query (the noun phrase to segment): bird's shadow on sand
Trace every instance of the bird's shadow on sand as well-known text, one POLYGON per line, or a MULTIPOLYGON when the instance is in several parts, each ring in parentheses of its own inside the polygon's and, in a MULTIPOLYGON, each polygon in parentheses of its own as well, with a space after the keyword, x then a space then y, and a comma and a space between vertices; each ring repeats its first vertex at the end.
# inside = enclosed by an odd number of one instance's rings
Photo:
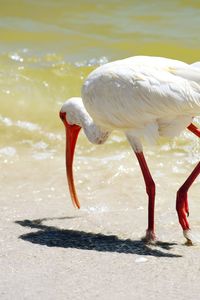
MULTIPOLYGON (((45 218, 43 219, 30 220, 14 221, 19 225, 33 229, 38 229, 38 232, 32 232, 19 236, 20 239, 36 244, 43 245, 50 247, 55 247, 70 248, 86 250, 93 250, 103 252, 111 252, 128 254, 147 255, 158 257, 174 258, 181 257, 181 255, 169 253, 169 252, 175 244, 175 243, 158 242, 153 246, 147 244, 141 240, 121 239, 114 235, 107 235, 98 233, 94 233, 67 229, 60 229, 56 227, 43 224, 44 221, 53 220, 52 218, 45 218)), ((72 217, 65 217, 63 218, 56 218, 59 219, 68 219, 72 217)))

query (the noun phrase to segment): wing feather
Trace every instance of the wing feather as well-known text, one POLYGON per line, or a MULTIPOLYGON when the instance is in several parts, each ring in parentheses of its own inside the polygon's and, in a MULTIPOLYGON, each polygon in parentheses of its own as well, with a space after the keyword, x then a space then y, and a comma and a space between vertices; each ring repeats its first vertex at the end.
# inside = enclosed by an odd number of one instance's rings
POLYGON ((183 63, 169 59, 150 57, 134 57, 101 66, 91 73, 84 83, 82 91, 83 100, 87 110, 101 125, 110 126, 114 128, 139 128, 149 124, 159 118, 165 117, 170 115, 173 118, 186 115, 192 116, 196 116, 200 115, 200 84, 196 81, 200 80, 200 72, 195 68, 183 63))
POLYGON ((171 67, 169 68, 169 72, 173 74, 182 78, 187 79, 187 80, 196 82, 200 84, 200 63, 196 63, 192 65, 187 65, 186 67, 176 68, 171 67))

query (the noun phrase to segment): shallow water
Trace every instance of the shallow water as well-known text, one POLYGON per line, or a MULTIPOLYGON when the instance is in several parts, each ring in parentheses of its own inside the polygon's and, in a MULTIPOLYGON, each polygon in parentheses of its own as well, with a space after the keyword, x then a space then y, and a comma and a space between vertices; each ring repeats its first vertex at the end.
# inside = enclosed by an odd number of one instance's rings
MULTIPOLYGON (((165 56, 191 62, 199 60, 200 42, 199 30, 200 24, 200 1, 117 1, 53 1, 1 0, 0 21, 0 148, 1 180, 4 187, 1 192, 1 198, 8 202, 11 194, 22 202, 27 199, 35 201, 36 205, 41 205, 44 198, 66 202, 66 214, 73 211, 65 182, 64 157, 64 129, 58 117, 58 112, 63 101, 69 97, 79 95, 83 79, 97 66, 112 60, 140 54, 165 56)), ((77 189, 82 205, 82 212, 101 228, 102 213, 105 219, 104 227, 112 231, 118 227, 120 232, 128 235, 137 228, 143 232, 146 226, 146 214, 147 201, 142 177, 136 160, 122 133, 114 132, 106 144, 101 146, 91 145, 82 133, 78 143, 75 162, 75 173, 77 189)), ((199 160, 200 142, 187 131, 173 141, 163 140, 156 146, 145 146, 145 152, 153 176, 157 184, 156 221, 158 225, 163 224, 163 231, 179 229, 175 209, 175 195, 176 191, 199 160)), ((190 193, 191 220, 194 227, 200 232, 199 201, 200 177, 195 183, 190 193)), ((198 117, 195 122, 200 125, 198 117)))

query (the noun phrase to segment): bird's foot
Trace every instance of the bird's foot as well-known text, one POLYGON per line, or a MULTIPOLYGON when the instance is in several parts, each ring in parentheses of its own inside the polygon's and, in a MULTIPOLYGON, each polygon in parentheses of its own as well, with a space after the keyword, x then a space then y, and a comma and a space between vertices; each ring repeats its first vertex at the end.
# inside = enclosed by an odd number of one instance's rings
POLYGON ((185 245, 188 246, 193 246, 192 238, 191 231, 190 229, 186 229, 188 230, 183 230, 183 234, 186 239, 185 245))
POLYGON ((152 230, 147 229, 146 232, 145 238, 144 236, 142 239, 143 241, 148 244, 152 244, 155 245, 156 241, 156 237, 154 231, 152 230))

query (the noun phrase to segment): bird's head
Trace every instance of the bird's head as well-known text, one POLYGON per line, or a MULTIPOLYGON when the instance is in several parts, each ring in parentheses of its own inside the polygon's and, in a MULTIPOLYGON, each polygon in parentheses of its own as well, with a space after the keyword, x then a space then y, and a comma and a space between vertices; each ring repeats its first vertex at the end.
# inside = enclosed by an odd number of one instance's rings
POLYGON ((74 184, 73 175, 73 161, 76 143, 80 130, 82 127, 89 141, 95 144, 101 144, 105 142, 108 137, 109 133, 108 131, 104 130, 95 124, 93 120, 89 114, 86 110, 84 106, 81 98, 75 97, 67 100, 62 106, 60 113, 60 117, 64 124, 66 131, 66 170, 69 188, 73 204, 80 209, 80 206, 76 192, 74 184))
POLYGON ((76 207, 80 208, 80 206, 76 192, 74 184, 73 173, 73 160, 76 143, 81 127, 77 112, 82 104, 82 102, 81 98, 71 98, 65 102, 62 107, 60 111, 60 117, 64 124, 66 132, 66 170, 69 188, 71 196, 73 203, 76 207))

